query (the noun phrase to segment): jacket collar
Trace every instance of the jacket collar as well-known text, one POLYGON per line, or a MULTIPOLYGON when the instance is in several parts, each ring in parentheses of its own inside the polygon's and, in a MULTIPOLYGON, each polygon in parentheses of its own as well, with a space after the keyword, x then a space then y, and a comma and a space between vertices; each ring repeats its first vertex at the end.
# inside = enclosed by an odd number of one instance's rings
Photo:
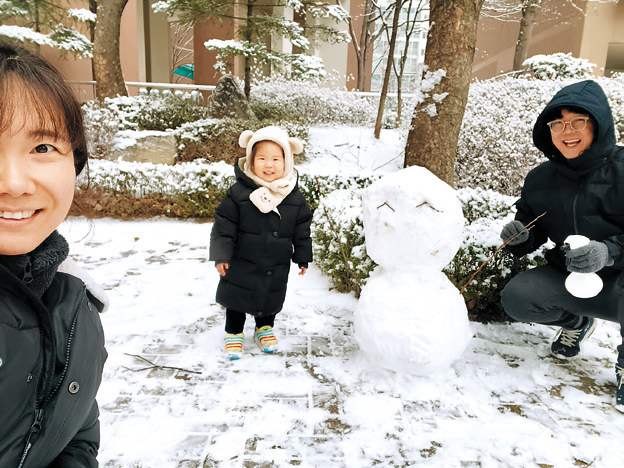
POLYGON ((36 248, 36 249, 29 253, 21 255, 10 256, 0 255, 0 265, 4 266, 7 270, 20 280, 39 298, 41 298, 46 289, 50 286, 60 264, 68 257, 69 251, 69 245, 62 235, 55 231, 36 248))

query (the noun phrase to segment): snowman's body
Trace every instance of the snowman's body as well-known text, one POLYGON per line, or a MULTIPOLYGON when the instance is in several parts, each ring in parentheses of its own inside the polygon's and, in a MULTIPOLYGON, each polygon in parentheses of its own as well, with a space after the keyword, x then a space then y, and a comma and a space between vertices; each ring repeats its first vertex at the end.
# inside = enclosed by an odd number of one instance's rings
POLYGON ((452 260, 461 244, 464 220, 461 205, 452 188, 424 168, 412 167, 384 177, 363 192, 364 227, 368 254, 379 266, 374 270, 363 289, 354 318, 355 337, 364 353, 377 365, 392 370, 422 375, 444 370, 462 354, 471 336, 465 304, 459 292, 441 270, 452 260))

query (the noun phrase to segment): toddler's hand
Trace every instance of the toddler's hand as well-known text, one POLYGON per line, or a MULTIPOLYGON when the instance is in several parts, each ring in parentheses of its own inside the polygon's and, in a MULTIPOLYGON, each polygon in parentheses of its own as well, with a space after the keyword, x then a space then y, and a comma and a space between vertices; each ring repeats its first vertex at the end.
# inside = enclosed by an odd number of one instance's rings
POLYGON ((300 267, 300 273, 299 271, 298 275, 302 276, 306 274, 307 268, 305 267, 300 267))
POLYGON ((230 264, 228 263, 221 263, 216 265, 216 268, 221 276, 225 276, 230 266, 230 264))

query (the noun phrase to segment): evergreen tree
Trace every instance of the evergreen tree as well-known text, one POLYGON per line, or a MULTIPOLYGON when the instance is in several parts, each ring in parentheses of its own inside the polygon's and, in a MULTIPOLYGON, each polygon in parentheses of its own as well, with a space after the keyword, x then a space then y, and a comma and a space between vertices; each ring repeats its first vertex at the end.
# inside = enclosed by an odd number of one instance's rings
POLYGON ((86 37, 75 29, 79 23, 84 22, 91 23, 95 21, 95 15, 86 9, 70 9, 60 5, 61 1, 45 0, 2 0, 0 4, 0 36, 5 36, 17 41, 32 44, 38 50, 41 45, 47 45, 71 53, 75 56, 92 57, 92 44, 86 37))
POLYGON ((217 60, 217 69, 224 72, 230 70, 235 57, 243 57, 245 65, 245 94, 249 96, 253 66, 270 65, 275 69, 290 69, 291 76, 322 74, 320 60, 304 53, 316 41, 333 43, 348 42, 349 38, 347 33, 326 25, 317 23, 317 19, 332 18, 338 23, 347 21, 348 14, 342 7, 317 0, 249 0, 244 4, 239 4, 234 0, 169 0, 157 2, 153 5, 154 11, 175 15, 183 23, 191 25, 213 18, 234 21, 237 26, 238 39, 229 41, 210 40, 205 44, 208 49, 218 51, 217 60), (303 53, 284 53, 270 49, 271 38, 284 38, 290 41, 294 49, 303 53), (303 24, 288 20, 274 12, 279 7, 289 7, 303 19, 303 24))

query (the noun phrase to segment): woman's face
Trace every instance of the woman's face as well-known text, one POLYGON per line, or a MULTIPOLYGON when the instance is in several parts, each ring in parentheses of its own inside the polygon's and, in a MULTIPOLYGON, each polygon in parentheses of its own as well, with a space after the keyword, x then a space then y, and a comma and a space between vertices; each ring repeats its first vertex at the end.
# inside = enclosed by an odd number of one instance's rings
POLYGON ((25 115, 16 115, 10 129, 0 135, 0 255, 17 255, 30 252, 42 243, 60 224, 66 216, 72 203, 76 176, 75 173, 73 151, 69 142, 57 140, 51 129, 41 128, 38 119, 30 119, 25 115))
POLYGON ((581 130, 574 130, 570 124, 571 121, 578 118, 587 117, 587 115, 574 113, 564 109, 562 112, 562 119, 556 119, 566 122, 564 130, 559 133, 555 133, 551 132, 552 141, 555 146, 567 160, 576 158, 584 151, 589 148, 593 140, 593 126, 590 120, 586 121, 586 126, 581 130))
POLYGON ((283 151, 282 147, 278 144, 272 141, 264 141, 256 142, 253 164, 253 173, 262 180, 269 183, 279 179, 284 175, 285 163, 283 151))

